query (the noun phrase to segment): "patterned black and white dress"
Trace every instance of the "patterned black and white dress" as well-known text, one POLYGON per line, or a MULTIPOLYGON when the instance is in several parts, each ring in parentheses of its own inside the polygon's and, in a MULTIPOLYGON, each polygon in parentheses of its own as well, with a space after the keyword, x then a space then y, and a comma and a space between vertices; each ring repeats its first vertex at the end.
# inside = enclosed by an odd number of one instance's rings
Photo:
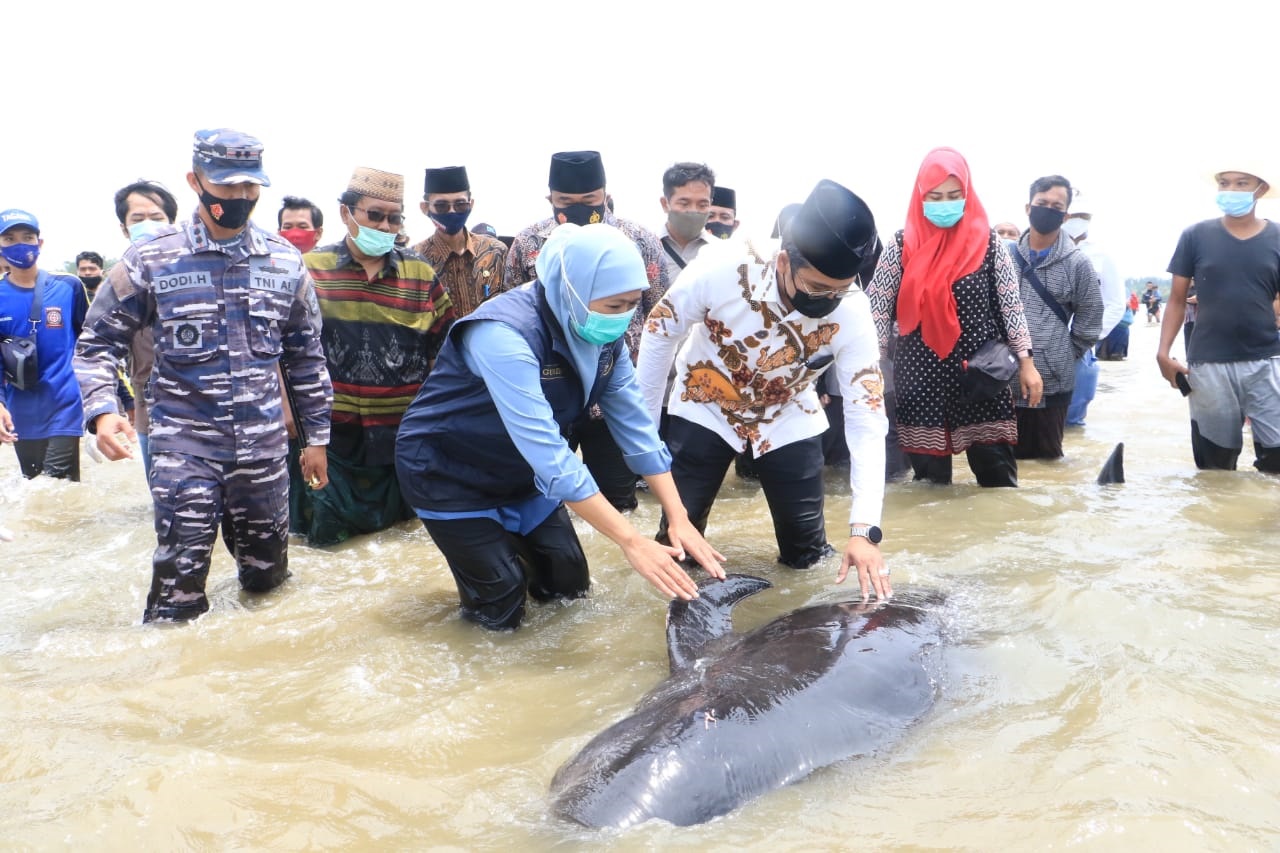
MULTIPOLYGON (((1005 340, 1016 354, 1031 349, 1031 340, 1020 298, 1018 276, 1002 240, 993 233, 980 268, 952 283, 961 333, 952 352, 942 360, 924 342, 919 328, 897 339, 893 363, 897 398, 896 418, 900 443, 906 452, 941 456, 957 454, 976 444, 1014 444, 1018 438, 1012 393, 1006 389, 992 399, 979 402, 960 402, 960 379, 964 362, 986 341, 995 338, 1005 340)), ((882 352, 886 352, 897 315, 897 301, 903 274, 902 257, 903 231, 897 232, 895 241, 886 247, 867 290, 882 352)))

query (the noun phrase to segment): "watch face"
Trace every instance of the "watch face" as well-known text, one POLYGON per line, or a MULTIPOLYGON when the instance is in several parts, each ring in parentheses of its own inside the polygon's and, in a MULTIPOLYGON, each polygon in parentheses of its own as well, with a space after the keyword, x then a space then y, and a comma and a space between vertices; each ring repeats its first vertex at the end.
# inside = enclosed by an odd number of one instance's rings
POLYGON ((879 544, 882 539, 882 531, 877 525, 869 527, 867 538, 874 544, 879 544))

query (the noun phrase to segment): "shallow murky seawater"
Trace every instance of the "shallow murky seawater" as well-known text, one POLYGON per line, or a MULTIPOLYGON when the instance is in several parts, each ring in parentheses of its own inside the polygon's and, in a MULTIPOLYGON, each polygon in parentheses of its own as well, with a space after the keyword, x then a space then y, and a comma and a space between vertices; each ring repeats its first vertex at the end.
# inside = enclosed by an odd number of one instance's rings
MULTIPOLYGON (((1280 573, 1275 566, 1280 481, 1254 472, 1197 473, 1191 463, 1185 402, 1160 381, 1153 360, 1157 328, 1134 325, 1130 361, 1106 364, 1087 428, 1070 432, 1065 461, 1022 464, 1018 490, 980 491, 960 458, 954 488, 891 484, 883 527, 896 585, 942 590, 950 636, 937 706, 897 747, 869 759, 829 768, 704 826, 681 829, 653 822, 620 834, 586 832, 547 817, 547 786, 556 768, 601 729, 623 716, 665 674, 664 605, 600 535, 582 531, 596 580, 589 600, 535 608, 520 632, 495 636, 458 621, 449 574, 420 526, 413 523, 327 551, 293 546, 291 582, 264 598, 240 593, 229 556, 219 550, 211 576, 212 611, 190 627, 141 626, 152 544, 149 502, 138 463, 86 464, 82 485, 20 480, 11 450, 0 450, 0 521, 19 537, 0 551, 0 847, 17 849, 770 849, 1055 849, 1274 850, 1280 842, 1280 573), (1126 442, 1128 484, 1099 488, 1093 480, 1115 441, 1126 442)), ((835 563, 801 574, 777 566, 767 510, 756 488, 729 475, 708 534, 737 570, 765 575, 777 585, 738 607, 738 626, 751 627, 816 598, 832 598, 835 563)), ((830 473, 829 530, 839 542, 849 498, 844 476, 830 473)), ((634 520, 644 531, 656 528, 656 508, 646 497, 634 520)))

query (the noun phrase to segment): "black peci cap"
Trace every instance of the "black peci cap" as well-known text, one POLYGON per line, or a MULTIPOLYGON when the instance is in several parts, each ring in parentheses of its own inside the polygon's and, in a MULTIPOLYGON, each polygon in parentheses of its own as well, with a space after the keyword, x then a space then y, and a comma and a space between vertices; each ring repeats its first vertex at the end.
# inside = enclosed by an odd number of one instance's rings
POLYGON ((435 193, 445 193, 470 192, 470 187, 468 177, 464 165, 438 168, 429 168, 425 169, 424 196, 435 193))
POLYGON ((868 206, 855 194, 836 182, 824 179, 818 183, 788 225, 786 232, 791 241, 806 261, 823 274, 833 279, 849 279, 857 275, 868 253, 874 251, 877 234, 873 216, 868 206))
POLYGON ((713 206, 736 210, 736 194, 734 190, 727 187, 714 186, 711 204, 713 206))
POLYGON ((552 154, 549 176, 549 189, 559 192, 574 194, 589 193, 606 186, 604 168, 600 154, 596 151, 571 151, 552 154))

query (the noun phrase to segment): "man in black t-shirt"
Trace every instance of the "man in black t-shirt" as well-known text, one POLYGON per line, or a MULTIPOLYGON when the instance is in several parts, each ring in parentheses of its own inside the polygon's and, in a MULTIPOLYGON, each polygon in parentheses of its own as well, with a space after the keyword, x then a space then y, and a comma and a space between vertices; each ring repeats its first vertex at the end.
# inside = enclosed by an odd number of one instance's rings
POLYGON ((1163 377, 1176 388, 1180 380, 1188 385, 1194 459, 1198 468, 1234 470, 1243 444, 1242 431, 1245 418, 1250 420, 1256 456, 1254 466, 1263 471, 1280 473, 1280 343, 1272 303, 1280 289, 1280 225, 1256 216, 1256 200, 1280 195, 1255 171, 1231 170, 1217 173, 1218 203, 1225 216, 1192 225, 1182 233, 1168 268, 1173 280, 1162 323, 1157 359, 1163 377), (1197 312, 1195 333, 1188 342, 1187 367, 1170 357, 1169 351, 1183 324, 1190 280, 1196 280, 1197 312))

